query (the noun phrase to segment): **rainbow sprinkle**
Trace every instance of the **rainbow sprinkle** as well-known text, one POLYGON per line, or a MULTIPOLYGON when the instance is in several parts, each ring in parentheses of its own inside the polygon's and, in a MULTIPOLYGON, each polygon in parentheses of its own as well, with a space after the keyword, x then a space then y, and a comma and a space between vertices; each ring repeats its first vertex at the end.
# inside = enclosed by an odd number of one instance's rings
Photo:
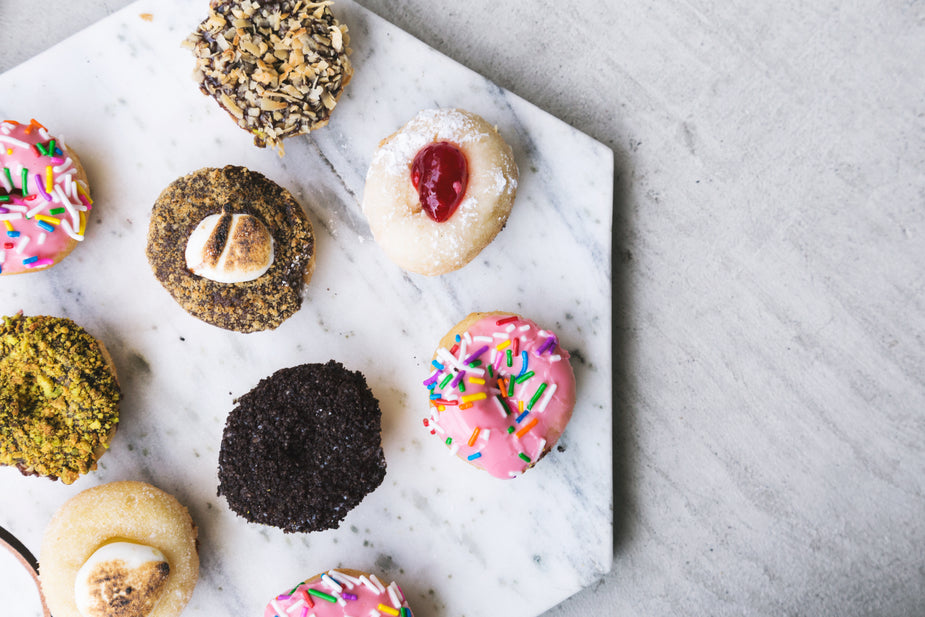
POLYGON ((540 385, 533 396, 526 407, 531 410, 534 405, 548 385, 544 382, 540 384, 540 385))
POLYGON ((334 596, 325 592, 311 588, 307 589, 307 593, 311 595, 327 601, 333 603, 337 603, 337 598, 334 596))
POLYGON ((532 429, 535 427, 538 421, 538 418, 534 417, 523 427, 514 434, 519 439, 521 438, 532 429))

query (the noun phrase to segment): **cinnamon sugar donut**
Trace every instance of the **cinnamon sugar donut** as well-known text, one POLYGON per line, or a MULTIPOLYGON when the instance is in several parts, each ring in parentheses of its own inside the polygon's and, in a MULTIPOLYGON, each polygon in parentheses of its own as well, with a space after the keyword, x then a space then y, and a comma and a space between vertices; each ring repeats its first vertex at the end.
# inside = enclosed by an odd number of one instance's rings
POLYGON ((481 250, 491 242, 506 223, 516 194, 518 171, 511 149, 495 128, 478 115, 458 109, 432 109, 422 111, 396 133, 382 141, 374 156, 366 178, 362 207, 376 240, 391 259, 406 270, 424 275, 439 275, 458 269, 470 262, 481 250))
POLYGON ((442 339, 432 361, 433 370, 423 384, 430 390, 431 416, 423 421, 431 433, 438 436, 456 456, 498 478, 512 478, 520 475, 548 453, 560 437, 571 417, 576 398, 576 383, 568 352, 560 347, 557 336, 527 319, 511 312, 471 313, 450 330, 442 339))
POLYGON ((33 119, 28 125, 10 120, 0 122, 0 235, 0 274, 14 274, 47 269, 61 261, 83 240, 87 219, 87 212, 91 207, 86 174, 77 157, 60 138, 52 136, 42 124, 33 119))
POLYGON ((198 530, 186 508, 167 492, 142 482, 120 481, 93 487, 74 496, 55 513, 45 530, 40 555, 40 581, 49 608, 55 617, 107 617, 114 615, 157 617, 177 617, 189 600, 198 579, 199 559, 196 544, 198 530))

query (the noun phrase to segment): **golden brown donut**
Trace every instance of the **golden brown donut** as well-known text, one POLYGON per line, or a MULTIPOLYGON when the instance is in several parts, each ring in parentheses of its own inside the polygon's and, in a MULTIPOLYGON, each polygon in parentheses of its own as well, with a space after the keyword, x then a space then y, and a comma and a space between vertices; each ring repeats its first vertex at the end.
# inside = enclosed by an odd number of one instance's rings
MULTIPOLYGON (((75 581, 82 566, 100 549, 115 542, 127 542, 159 550, 169 567, 169 572, 154 601, 142 593, 150 587, 129 584, 136 591, 134 595, 121 584, 130 579, 131 573, 117 567, 116 571, 126 574, 125 578, 109 577, 90 588, 97 593, 105 588, 106 597, 119 599, 120 595, 131 606, 153 606, 146 617, 177 617, 188 602, 198 579, 199 558, 196 545, 197 529, 186 508, 171 495, 146 483, 134 481, 122 481, 102 485, 82 491, 68 501, 55 513, 45 531, 40 554, 40 581, 49 608, 55 617, 98 617, 80 614, 75 593, 75 581)), ((164 570, 157 568, 155 574, 164 570)))

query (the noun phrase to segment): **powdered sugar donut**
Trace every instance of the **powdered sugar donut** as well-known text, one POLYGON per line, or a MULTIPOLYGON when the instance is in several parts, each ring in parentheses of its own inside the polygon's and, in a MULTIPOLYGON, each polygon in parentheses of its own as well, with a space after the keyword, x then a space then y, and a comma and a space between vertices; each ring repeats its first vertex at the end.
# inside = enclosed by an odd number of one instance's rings
POLYGON ((51 136, 45 127, 33 119, 28 125, 9 120, 0 123, 0 235, 0 274, 12 274, 46 269, 62 260, 82 240, 91 203, 86 175, 76 155, 58 138, 51 136))
POLYGON ((432 361, 433 371, 423 383, 430 390, 431 414, 423 423, 447 445, 455 455, 498 478, 511 478, 519 475, 531 467, 555 445, 571 417, 576 397, 575 377, 569 362, 569 353, 561 348, 556 335, 511 312, 471 313, 453 328, 441 341, 432 361))
POLYGON ((458 109, 432 109, 422 111, 396 133, 382 141, 373 158, 366 180, 362 206, 376 240, 391 259, 404 269, 426 275, 438 275, 461 268, 491 242, 506 223, 516 194, 518 171, 511 149, 494 127, 478 115, 458 109))

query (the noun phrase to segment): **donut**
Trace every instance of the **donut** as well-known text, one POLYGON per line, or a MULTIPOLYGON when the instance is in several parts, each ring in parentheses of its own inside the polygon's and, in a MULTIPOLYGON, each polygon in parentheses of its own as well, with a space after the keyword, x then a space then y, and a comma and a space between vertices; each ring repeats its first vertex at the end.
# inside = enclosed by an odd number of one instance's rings
POLYGON ((117 427, 121 394, 111 358, 103 345, 70 319, 45 316, 17 316, 4 317, 0 326, 0 464, 15 466, 25 475, 40 475, 71 484, 81 475, 96 469, 98 459, 108 448, 117 427))
POLYGON ((288 589, 270 600, 265 608, 264 617, 283 617, 305 615, 313 615, 317 617, 338 617, 375 615, 397 617, 413 617, 400 585, 393 581, 385 585, 373 574, 358 570, 342 568, 321 573, 288 589))
POLYGON ((147 238, 146 254, 155 277, 184 310, 202 321, 228 330, 247 332, 275 329, 301 307, 303 285, 310 281, 314 268, 314 238, 312 226, 302 208, 289 192, 261 174, 242 167, 227 166, 223 168, 204 168, 175 180, 160 195, 153 206, 147 238))
POLYGON ((197 528, 186 508, 167 492, 146 483, 135 481, 119 481, 90 488, 71 498, 55 513, 45 530, 41 546, 39 575, 43 592, 51 613, 57 617, 173 617, 179 615, 191 597, 198 578, 197 528))
POLYGON ((92 206, 86 174, 77 157, 64 143, 60 137, 53 137, 43 125, 32 119, 28 125, 7 119, 0 124, 0 212, 2 243, 0 249, 0 274, 14 274, 47 269, 64 259, 84 238, 88 211, 92 206))
POLYGON ((386 468, 381 442, 381 414, 378 402, 368 387, 362 374, 332 360, 324 364, 307 364, 279 370, 237 400, 237 406, 228 414, 220 447, 218 493, 226 497, 230 509, 250 522, 275 526, 287 533, 316 531, 338 527, 345 516, 383 481, 386 468))
POLYGON ((442 339, 433 357, 431 374, 423 382, 430 392, 431 415, 422 422, 430 432, 440 438, 456 456, 498 478, 514 478, 535 465, 556 443, 572 415, 576 392, 575 379, 567 351, 562 349, 556 336, 528 319, 510 312, 471 313, 455 326, 442 339))
POLYGON ((439 275, 461 268, 475 258, 495 237, 507 222, 516 193, 519 172, 511 149, 495 128, 478 115, 458 109, 431 109, 422 111, 398 131, 381 142, 373 157, 366 178, 362 207, 374 237, 388 257, 405 270, 426 275, 439 275))
POLYGON ((252 133, 257 147, 273 146, 283 155, 283 139, 310 132, 327 124, 340 96, 354 73, 349 58, 347 26, 339 23, 329 8, 330 2, 321 3, 284 0, 256 3, 249 0, 212 0, 208 16, 184 42, 197 58, 193 76, 203 94, 211 96, 234 119, 238 126, 252 133))

